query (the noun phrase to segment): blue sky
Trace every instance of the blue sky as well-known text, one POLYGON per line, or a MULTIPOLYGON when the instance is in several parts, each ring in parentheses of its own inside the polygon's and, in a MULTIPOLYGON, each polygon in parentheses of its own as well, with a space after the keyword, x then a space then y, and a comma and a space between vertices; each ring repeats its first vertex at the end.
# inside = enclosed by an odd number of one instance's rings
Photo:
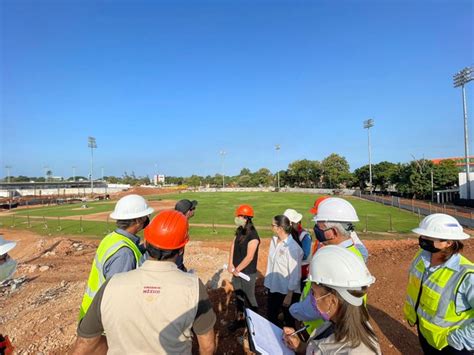
MULTIPOLYGON (((214 174, 221 171, 220 150, 226 150, 224 168, 227 176, 237 174, 243 166, 255 170, 261 167, 284 169, 292 161, 299 159, 320 160, 333 152, 346 156, 352 170, 367 163, 367 133, 362 127, 362 120, 373 117, 376 126, 371 131, 374 162, 384 161, 405 162, 417 158, 462 156, 464 152, 461 90, 452 88, 452 75, 463 67, 474 64, 473 2, 469 0, 421 1, 144 1, 48 1, 2 0, 0 4, 1 18, 1 94, 0 159, 2 175, 6 174, 4 165, 12 165, 11 174, 41 176, 46 165, 57 175, 70 176, 75 165, 77 175, 88 175, 90 155, 87 145, 87 136, 96 136, 98 148, 94 153, 95 176, 100 176, 100 167, 104 167, 105 175, 121 175, 125 171, 140 175, 153 174, 156 164, 160 172, 169 175, 214 174), (274 144, 282 145, 277 157, 274 144)), ((467 88, 468 112, 470 116, 470 142, 473 153, 474 97, 473 81, 467 88)))

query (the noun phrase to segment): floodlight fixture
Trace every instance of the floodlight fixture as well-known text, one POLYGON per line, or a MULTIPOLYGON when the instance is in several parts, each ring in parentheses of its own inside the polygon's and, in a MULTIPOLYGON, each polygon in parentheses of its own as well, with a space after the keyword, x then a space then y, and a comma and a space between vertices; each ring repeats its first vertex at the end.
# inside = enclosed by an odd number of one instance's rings
POLYGON ((12 167, 13 166, 7 165, 6 164, 5 168, 7 172, 7 182, 10 183, 10 171, 12 167))
POLYGON ((225 186, 225 180, 224 167, 224 163, 225 155, 227 154, 226 151, 222 150, 221 150, 219 154, 221 155, 221 159, 222 173, 222 188, 226 187, 225 186))
POLYGON ((91 191, 91 195, 93 195, 93 149, 95 149, 97 148, 96 139, 95 137, 89 136, 88 139, 88 146, 91 150, 91 160, 90 175, 91 191))
POLYGON ((276 144, 275 147, 276 154, 277 166, 277 184, 278 192, 280 189, 280 176, 278 166, 278 153, 280 150, 281 149, 280 144, 276 144))
POLYGON ((369 182, 370 194, 372 194, 372 176, 371 157, 371 152, 370 133, 370 128, 374 126, 374 121, 373 119, 369 119, 364 121, 363 120, 363 125, 364 129, 367 129, 368 137, 368 147, 369 167, 369 182))
POLYGON ((463 110, 464 126, 464 134, 465 156, 466 181, 467 193, 467 199, 471 199, 470 173, 469 150, 468 127, 467 108, 465 92, 465 85, 469 82, 473 80, 473 67, 466 67, 460 71, 453 76, 453 82, 454 88, 461 87, 462 89, 463 110))

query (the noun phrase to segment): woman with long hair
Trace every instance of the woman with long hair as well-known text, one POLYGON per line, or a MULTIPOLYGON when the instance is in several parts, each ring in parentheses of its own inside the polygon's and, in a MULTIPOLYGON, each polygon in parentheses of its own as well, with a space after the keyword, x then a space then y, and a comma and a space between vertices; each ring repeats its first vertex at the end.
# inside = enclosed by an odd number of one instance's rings
POLYGON ((238 314, 235 321, 231 322, 228 327, 229 332, 245 326, 244 315, 244 306, 250 307, 252 310, 257 311, 258 306, 255 294, 255 286, 257 274, 257 264, 260 239, 252 220, 254 216, 254 211, 252 207, 248 205, 240 205, 235 212, 235 223, 237 227, 232 245, 230 251, 228 267, 228 271, 233 274, 232 281, 237 309, 238 314), (239 272, 249 276, 250 280, 246 281, 239 276, 239 272))
POLYGON ((363 297, 366 293, 368 288, 375 280, 368 270, 363 261, 358 257, 346 249, 338 246, 328 245, 317 252, 311 262, 310 271, 312 305, 325 321, 323 325, 314 331, 307 342, 303 342, 295 332, 293 328, 284 328, 284 340, 287 346, 297 353, 316 354, 381 354, 377 338, 369 323, 369 316, 367 310, 363 305, 363 297))
POLYGON ((301 248, 303 252, 303 255, 301 267, 301 288, 303 288, 306 280, 309 273, 309 265, 311 258, 311 248, 312 242, 311 235, 302 226, 302 221, 303 215, 299 213, 293 209, 288 209, 283 213, 290 220, 291 224, 291 234, 292 236, 301 248))
POLYGON ((283 311, 285 325, 294 325, 294 318, 290 315, 289 310, 290 305, 298 301, 300 296, 301 263, 303 252, 291 235, 291 224, 288 218, 283 215, 278 215, 273 218, 272 225, 272 230, 275 235, 271 239, 266 272, 264 281, 264 285, 268 290, 267 313, 267 318, 273 323, 279 325, 278 314, 283 311))
POLYGON ((433 214, 424 218, 418 227, 412 231, 419 235, 419 243, 420 249, 415 256, 410 268, 406 302, 404 306, 404 314, 409 324, 417 327, 420 344, 425 354, 474 354, 474 264, 459 253, 464 249, 462 241, 471 237, 464 232, 462 227, 456 219, 446 214, 433 214))

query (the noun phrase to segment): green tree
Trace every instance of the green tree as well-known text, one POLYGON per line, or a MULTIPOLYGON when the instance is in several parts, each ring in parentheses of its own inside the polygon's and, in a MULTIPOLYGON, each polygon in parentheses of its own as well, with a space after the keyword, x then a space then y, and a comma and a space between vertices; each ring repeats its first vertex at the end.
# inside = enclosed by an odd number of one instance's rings
POLYGON ((185 184, 186 184, 193 187, 197 187, 201 185, 201 181, 202 179, 201 177, 196 175, 192 175, 191 177, 185 178, 185 184))
POLYGON ((455 187, 458 183, 458 178, 459 170, 454 160, 443 160, 438 164, 433 166, 434 189, 447 189, 455 187))
POLYGON ((327 157, 321 162, 321 166, 323 173, 323 180, 326 187, 332 188, 336 188, 350 185, 353 179, 352 175, 349 171, 350 167, 345 157, 340 156, 334 153, 327 157))
POLYGON ((253 181, 254 186, 272 186, 273 184, 273 175, 269 169, 265 168, 262 168, 252 174, 251 181, 253 181))
POLYGON ((322 169, 321 165, 319 161, 314 161, 305 159, 303 160, 297 160, 289 164, 287 173, 292 186, 305 187, 315 187, 319 184, 322 173, 322 169))

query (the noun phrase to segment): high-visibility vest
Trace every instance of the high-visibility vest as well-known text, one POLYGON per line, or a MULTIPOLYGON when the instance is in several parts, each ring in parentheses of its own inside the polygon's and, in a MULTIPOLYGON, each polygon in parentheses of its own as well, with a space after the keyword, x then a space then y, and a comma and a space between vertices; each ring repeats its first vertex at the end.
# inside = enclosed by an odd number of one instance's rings
POLYGON ((409 276, 409 280, 407 288, 407 296, 404 307, 404 315, 410 325, 418 324, 419 330, 428 343, 433 347, 440 350, 448 345, 447 337, 450 332, 458 328, 466 322, 472 321, 474 317, 474 309, 470 309, 457 314, 456 309, 456 296, 459 286, 467 275, 474 272, 474 264, 464 257, 460 255, 459 272, 446 267, 440 267, 429 276, 425 275, 426 269, 421 255, 422 249, 416 254, 411 266, 409 276))
POLYGON ((95 295, 106 280, 104 273, 104 266, 107 260, 112 256, 120 249, 124 247, 131 249, 134 254, 136 261, 136 265, 138 266, 142 254, 136 244, 128 238, 116 232, 112 232, 102 240, 97 250, 94 258, 89 276, 86 290, 84 294, 80 310, 79 320, 83 318, 91 304, 95 295))
MULTIPOLYGON (((319 318, 319 319, 308 321, 304 321, 303 323, 308 326, 307 330, 308 334, 312 334, 313 331, 318 328, 325 322, 323 319, 319 318)), ((305 285, 300 299, 301 301, 305 299, 308 295, 310 293, 311 287, 311 281, 307 281, 305 285)), ((353 245, 350 246, 346 248, 357 256, 363 261, 364 261, 363 257, 359 250, 353 245)), ((367 295, 365 295, 364 298, 364 303, 366 303, 367 295)))

